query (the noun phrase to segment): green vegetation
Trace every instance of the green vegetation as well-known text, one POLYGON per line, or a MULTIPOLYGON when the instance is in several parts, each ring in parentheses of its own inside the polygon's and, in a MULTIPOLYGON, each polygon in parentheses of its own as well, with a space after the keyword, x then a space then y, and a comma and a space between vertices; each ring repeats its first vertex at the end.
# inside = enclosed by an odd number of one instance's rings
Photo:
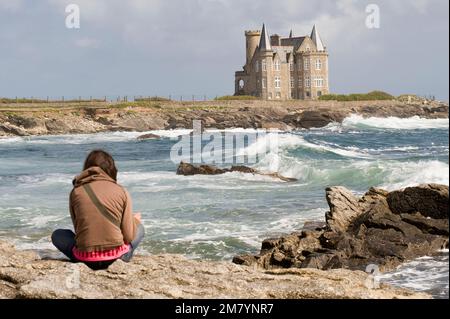
POLYGON ((136 98, 135 97, 135 102, 168 102, 172 100, 167 98, 156 96, 154 97, 136 98))
POLYGON ((79 103, 102 102, 106 102, 102 99, 84 99, 58 100, 54 100, 26 98, 0 98, 0 104, 12 104, 16 103, 25 104, 38 104, 59 103, 79 103))
POLYGON ((15 103, 47 103, 47 100, 33 99, 19 98, 15 99, 5 98, 0 98, 0 103, 6 104, 15 103))
POLYGON ((393 100, 396 98, 395 97, 385 92, 381 91, 375 91, 365 94, 358 94, 342 95, 334 94, 324 95, 319 98, 319 100, 324 101, 365 101, 388 100, 393 100))
POLYGON ((220 101, 225 101, 242 100, 256 100, 259 98, 252 96, 243 95, 239 96, 228 96, 216 97, 215 100, 220 101))

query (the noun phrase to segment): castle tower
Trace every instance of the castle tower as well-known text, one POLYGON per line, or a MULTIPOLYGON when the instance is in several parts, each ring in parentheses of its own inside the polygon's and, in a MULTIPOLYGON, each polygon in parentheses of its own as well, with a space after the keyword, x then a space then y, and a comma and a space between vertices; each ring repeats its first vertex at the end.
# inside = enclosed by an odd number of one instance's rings
POLYGON ((261 32, 259 31, 247 31, 245 32, 246 40, 246 65, 249 65, 251 62, 260 40, 261 32))

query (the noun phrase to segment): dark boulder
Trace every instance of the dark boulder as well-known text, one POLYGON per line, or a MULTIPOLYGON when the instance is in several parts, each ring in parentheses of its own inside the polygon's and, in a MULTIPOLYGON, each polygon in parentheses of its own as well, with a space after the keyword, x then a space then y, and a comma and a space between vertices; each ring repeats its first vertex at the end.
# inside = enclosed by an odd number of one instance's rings
POLYGON ((187 163, 181 162, 177 170, 177 175, 191 176, 194 175, 219 175, 232 172, 237 172, 246 174, 250 174, 266 176, 281 180, 287 182, 293 182, 297 181, 297 179, 285 177, 277 173, 263 173, 256 170, 252 168, 244 166, 234 166, 229 169, 222 169, 214 166, 208 165, 203 165, 197 166, 187 163))
POLYGON ((432 184, 425 184, 415 187, 410 187, 403 190, 393 192, 388 195, 387 199, 390 209, 396 214, 400 214, 404 213, 413 214, 419 212, 421 215, 435 219, 449 219, 449 208, 448 204, 449 200, 449 192, 447 186, 432 184))
POLYGON ((307 129, 316 128, 321 128, 326 126, 331 123, 336 122, 340 123, 345 119, 345 115, 337 112, 325 111, 306 111, 301 114, 300 118, 297 123, 299 127, 307 129))
MULTIPOLYGON (((251 259, 252 263, 268 269, 275 268, 315 268, 324 270, 338 268, 365 270, 368 265, 373 264, 377 265, 383 270, 394 268, 403 262, 434 253, 443 248, 448 248, 449 228, 448 218, 440 218, 448 212, 448 201, 444 201, 448 193, 448 186, 438 185, 425 185, 403 191, 388 192, 380 189, 372 188, 359 200, 348 190, 342 187, 331 187, 325 191, 330 210, 326 215, 326 225, 317 225, 305 224, 305 228, 300 232, 278 238, 265 240, 262 245, 260 254, 251 259), (396 207, 396 211, 391 210, 392 205, 396 207), (409 196, 416 196, 413 200, 409 196)), ((250 260, 248 256, 244 260, 250 260)))

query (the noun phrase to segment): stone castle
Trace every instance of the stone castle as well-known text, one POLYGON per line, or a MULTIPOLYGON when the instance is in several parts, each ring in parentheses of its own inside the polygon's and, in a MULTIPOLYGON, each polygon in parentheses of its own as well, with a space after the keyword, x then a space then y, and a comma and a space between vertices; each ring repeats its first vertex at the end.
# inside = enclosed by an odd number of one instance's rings
POLYGON ((276 34, 269 37, 264 24, 261 31, 246 31, 246 63, 243 70, 235 73, 235 95, 249 95, 268 100, 286 100, 293 99, 312 100, 317 99, 322 95, 329 94, 329 81, 328 52, 315 25, 310 36, 294 37, 291 30, 289 38, 283 38, 276 34))

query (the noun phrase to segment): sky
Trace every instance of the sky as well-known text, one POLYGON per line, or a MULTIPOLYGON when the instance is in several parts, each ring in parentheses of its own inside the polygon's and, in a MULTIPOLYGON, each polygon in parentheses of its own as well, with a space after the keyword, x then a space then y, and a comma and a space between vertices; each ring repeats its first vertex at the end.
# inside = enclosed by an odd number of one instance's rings
POLYGON ((7 97, 21 96, 25 97, 130 96, 138 95, 149 96, 214 96, 234 93, 234 72, 240 70, 245 63, 245 30, 260 29, 264 21, 269 32, 287 36, 292 28, 295 36, 309 35, 315 23, 330 54, 330 88, 333 93, 359 93, 382 89, 396 95, 405 94, 432 95, 439 99, 449 101, 449 1, 445 0, 238 0, 31 0, 0 0, 0 96, 7 97), (70 4, 77 4, 80 9, 80 29, 66 28, 66 7, 70 4), (380 28, 368 28, 366 6, 376 4, 380 11, 380 28))

